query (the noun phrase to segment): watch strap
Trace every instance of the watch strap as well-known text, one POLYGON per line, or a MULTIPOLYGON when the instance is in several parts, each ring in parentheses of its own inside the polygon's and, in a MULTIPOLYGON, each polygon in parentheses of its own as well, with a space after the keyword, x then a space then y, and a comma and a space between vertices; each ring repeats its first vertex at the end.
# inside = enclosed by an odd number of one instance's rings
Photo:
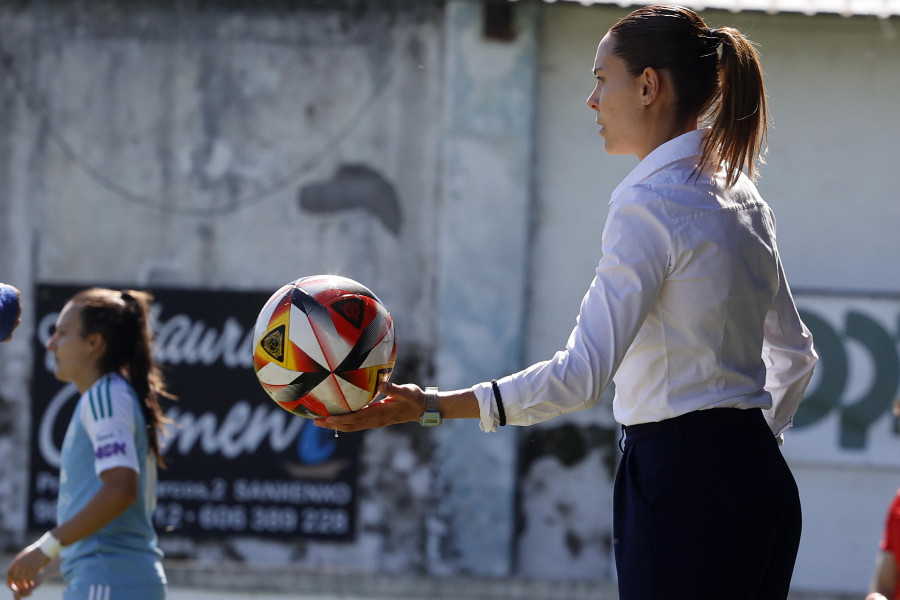
POLYGON ((433 427, 441 424, 442 420, 439 408, 438 387, 426 387, 425 392, 425 404, 423 413, 419 419, 420 425, 427 427, 433 427))

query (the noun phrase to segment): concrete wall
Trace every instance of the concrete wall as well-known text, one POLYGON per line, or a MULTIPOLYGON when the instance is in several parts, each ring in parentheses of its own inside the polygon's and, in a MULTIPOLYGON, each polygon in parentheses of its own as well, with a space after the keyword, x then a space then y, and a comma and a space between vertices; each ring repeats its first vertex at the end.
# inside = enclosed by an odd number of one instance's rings
MULTIPOLYGON (((1 7, 5 126, 0 155, 2 225, 0 280, 15 282, 28 294, 34 282, 227 289, 271 290, 302 275, 333 272, 357 279, 374 289, 394 314, 400 348, 395 378, 451 386, 507 372, 520 362, 529 215, 537 6, 519 9, 514 16, 515 39, 500 42, 484 37, 480 2, 358 2, 352 1, 216 5, 95 2, 73 5, 55 2, 1 7), (473 238, 493 245, 504 260, 478 262, 473 238), (485 204, 493 202, 490 218, 506 212, 503 228, 482 217, 485 204), (499 353, 483 342, 502 340, 499 353)), ((366 434, 362 456, 358 534, 354 543, 276 542, 243 538, 206 541, 164 534, 160 541, 168 556, 400 573, 510 575, 513 571, 515 433, 484 437, 473 424, 450 424, 435 433, 412 426, 366 434)), ((11 552, 27 539, 22 525, 27 495, 30 357, 28 344, 36 325, 27 311, 15 341, 2 347, 3 438, 0 442, 0 545, 11 552)))
MULTIPOLYGON (((443 93, 443 4, 435 2, 397 3, 315 2, 217 5, 101 2, 75 3, 51 2, 0 6, 3 134, 0 138, 0 280, 14 282, 27 294, 24 322, 12 343, 2 346, 2 440, 0 444, 0 544, 11 547, 24 541, 23 523, 29 423, 30 338, 35 332, 27 296, 35 282, 228 289, 271 290, 302 275, 336 272, 367 283, 396 314, 397 338, 403 341, 397 376, 421 381, 432 373, 436 343, 436 279, 443 93)), ((163 540, 172 556, 228 557, 354 564, 361 568, 395 570, 422 569, 430 442, 418 430, 370 436, 373 449, 364 455, 382 470, 385 465, 407 462, 391 482, 374 470, 361 483, 371 491, 362 509, 363 534, 353 548, 269 544, 243 540, 198 547, 185 540, 163 540), (408 527, 384 528, 384 515, 405 511, 414 516, 408 527), (406 478, 423 472, 425 485, 406 478)))
MULTIPOLYGON (((513 40, 485 39, 479 1, 347 3, 287 3, 250 10, 159 6, 157 2, 0 5, 2 63, 0 168, 0 279, 27 289, 36 281, 268 290, 301 275, 332 270, 359 279, 374 289, 394 313, 401 343, 399 378, 454 387, 497 376, 548 356, 564 343, 597 262, 609 194, 634 165, 634 158, 606 156, 585 100, 593 84, 590 68, 599 38, 626 9, 568 3, 515 3, 513 40)), ((511 428, 487 437, 472 423, 452 423, 433 433, 405 426, 366 435, 361 478, 360 533, 353 544, 283 543, 247 539, 205 544, 163 537, 171 556, 396 573, 462 574, 608 581, 615 576, 610 554, 611 486, 617 433, 608 401, 597 409, 526 430, 511 428)), ((875 305, 859 294, 900 293, 896 150, 900 122, 893 109, 900 85, 900 53, 895 20, 709 12, 710 25, 737 25, 761 45, 774 123, 760 190, 777 211, 782 257, 800 304, 832 325, 852 362, 844 403, 853 403, 876 378, 873 355, 850 336, 844 324, 849 309, 873 317, 896 343, 899 308, 894 295, 875 305), (834 302, 811 291, 824 289, 845 293, 834 302)), ((795 579, 796 589, 860 593, 867 585, 885 507, 900 481, 900 444, 886 413, 870 426, 865 449, 842 447, 839 409, 833 415, 792 432, 785 448, 803 494, 806 527, 795 579)), ((27 463, 29 339, 35 326, 27 313, 16 339, 0 348, 0 545, 11 551, 21 542, 27 463)))

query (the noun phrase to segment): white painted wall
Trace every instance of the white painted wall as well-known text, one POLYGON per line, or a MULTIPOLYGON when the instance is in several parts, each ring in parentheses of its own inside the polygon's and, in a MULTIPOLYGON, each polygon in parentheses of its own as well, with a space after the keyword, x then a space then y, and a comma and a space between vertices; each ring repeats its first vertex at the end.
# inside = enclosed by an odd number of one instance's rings
MULTIPOLYGON (((0 165, 0 281, 13 282, 25 292, 23 323, 13 341, 0 347, 0 545, 9 551, 23 542, 30 425, 29 384, 34 323, 32 289, 36 282, 271 291, 300 276, 332 272, 355 278, 372 288, 394 313, 405 377, 418 379, 431 371, 436 342, 435 291, 443 95, 443 5, 421 2, 403 12, 382 4, 331 3, 325 6, 248 3, 245 12, 232 7, 158 6, 152 2, 97 2, 77 5, 0 6, 2 41, 0 165), (330 186, 337 193, 322 203, 304 204, 304 196, 358 165, 373 178, 354 174, 330 186)), ((359 538, 354 545, 241 540, 198 548, 188 540, 162 540, 168 552, 219 561, 229 554, 252 561, 352 565, 360 569, 395 571, 422 569, 423 522, 429 496, 428 441, 412 451, 409 433, 375 432, 363 460, 370 478, 363 478, 359 538), (386 514, 403 511, 405 524, 385 528, 386 514), (400 493, 408 505, 386 498, 400 493)))
MULTIPOLYGON (((880 22, 872 18, 709 12, 703 15, 711 26, 735 25, 760 45, 774 126, 770 131, 768 164, 763 166, 759 189, 777 212, 780 250, 800 306, 820 310, 821 299, 802 290, 834 290, 848 293, 850 298, 839 301, 828 317, 839 322, 845 310, 859 303, 852 295, 874 291, 900 293, 900 195, 900 153, 895 142, 900 136, 897 100, 900 95, 900 44, 897 19, 880 22)), ((558 3, 544 6, 539 57, 539 91, 535 176, 535 227, 526 346, 526 362, 544 359, 564 344, 600 255, 600 235, 611 191, 636 163, 634 158, 606 156, 586 100, 593 86, 591 71, 596 44, 612 23, 628 11, 621 8, 558 3)), ((870 431, 867 451, 840 448, 836 415, 788 435, 785 451, 798 480, 804 507, 804 532, 794 579, 795 589, 862 592, 867 588, 887 506, 900 483, 900 439, 890 431, 891 418, 886 412, 870 431)), ((841 402, 852 404, 871 382, 874 357, 845 340, 855 359, 850 368, 851 385, 841 402)), ((899 340, 900 303, 889 301, 882 319, 884 330, 899 340)), ((596 483, 582 488, 579 495, 590 498, 596 483)), ((596 416, 578 415, 581 425, 596 421, 596 416)), ((864 302, 858 309, 869 315, 874 309, 864 302)), ((883 398, 885 409, 893 398, 883 398)))

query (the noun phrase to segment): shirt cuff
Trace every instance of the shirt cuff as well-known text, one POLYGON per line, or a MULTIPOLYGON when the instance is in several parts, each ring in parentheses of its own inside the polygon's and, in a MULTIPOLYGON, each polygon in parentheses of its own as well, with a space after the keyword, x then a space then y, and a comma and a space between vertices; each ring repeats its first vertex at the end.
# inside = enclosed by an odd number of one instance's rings
POLYGON ((484 382, 476 385, 472 389, 478 402, 480 417, 479 426, 482 431, 487 432, 497 432, 499 424, 499 415, 496 408, 496 404, 491 382, 484 382))

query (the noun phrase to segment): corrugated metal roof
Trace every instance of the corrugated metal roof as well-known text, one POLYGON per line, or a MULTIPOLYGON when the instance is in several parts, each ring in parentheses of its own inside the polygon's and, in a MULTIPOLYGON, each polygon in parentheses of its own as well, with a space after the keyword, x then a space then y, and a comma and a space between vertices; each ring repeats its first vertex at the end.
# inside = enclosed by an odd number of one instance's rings
MULTIPOLYGON (((749 11, 760 11, 770 13, 790 12, 810 15, 817 14, 834 14, 846 16, 871 15, 883 18, 900 15, 900 0, 707 0, 678 2, 674 0, 671 1, 698 10, 714 9, 734 12, 749 11)), ((633 1, 597 0, 562 0, 572 2, 578 2, 583 5, 606 4, 624 6, 632 6, 646 4, 663 3, 664 0, 651 2, 637 0, 633 1)), ((555 2, 558 0, 543 0, 547 2, 555 2)))

